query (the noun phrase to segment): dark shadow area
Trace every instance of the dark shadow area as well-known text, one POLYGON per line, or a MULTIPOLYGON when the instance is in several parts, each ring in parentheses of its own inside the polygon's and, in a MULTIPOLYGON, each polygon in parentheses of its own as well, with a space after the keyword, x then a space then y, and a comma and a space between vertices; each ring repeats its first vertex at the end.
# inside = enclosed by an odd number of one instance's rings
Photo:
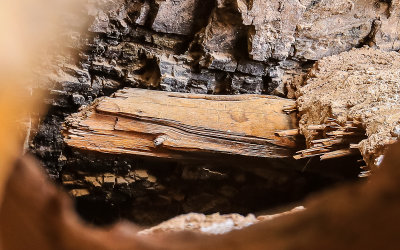
POLYGON ((201 161, 191 161, 181 162, 96 154, 92 155, 86 152, 74 153, 74 161, 68 162, 62 174, 64 187, 72 194, 77 190, 87 190, 86 194, 76 197, 76 207, 79 213, 86 221, 98 225, 106 225, 123 219, 127 219, 142 226, 154 225, 178 215, 191 212, 209 214, 218 212, 222 214, 231 213, 237 213, 245 215, 249 213, 261 214, 266 211, 291 204, 301 204, 304 199, 317 192, 345 183, 359 180, 357 176, 359 172, 359 157, 354 157, 325 161, 320 161, 316 159, 297 161, 289 159, 283 160, 262 160, 245 157, 225 156, 216 160, 208 157, 201 161))

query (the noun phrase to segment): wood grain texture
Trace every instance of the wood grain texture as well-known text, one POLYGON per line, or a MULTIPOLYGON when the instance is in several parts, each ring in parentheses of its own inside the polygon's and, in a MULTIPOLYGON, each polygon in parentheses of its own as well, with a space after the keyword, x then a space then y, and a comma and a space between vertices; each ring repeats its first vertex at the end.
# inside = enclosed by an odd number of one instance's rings
POLYGON ((294 137, 279 137, 274 134, 278 130, 287 130, 297 128, 296 113, 283 111, 295 107, 295 102, 291 100, 269 96, 253 95, 227 96, 214 96, 208 95, 175 93, 129 88, 117 92, 113 96, 100 99, 90 106, 68 118, 65 125, 64 135, 66 144, 71 147, 91 151, 116 154, 128 154, 167 158, 184 158, 196 156, 192 153, 215 153, 270 158, 279 158, 291 156, 296 144, 294 137))

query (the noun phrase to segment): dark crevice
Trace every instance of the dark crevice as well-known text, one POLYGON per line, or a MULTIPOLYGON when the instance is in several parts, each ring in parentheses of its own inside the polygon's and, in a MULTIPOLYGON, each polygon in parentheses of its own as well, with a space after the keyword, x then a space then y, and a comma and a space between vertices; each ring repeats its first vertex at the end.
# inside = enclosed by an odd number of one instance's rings
POLYGON ((137 76, 138 84, 133 86, 134 87, 142 87, 154 89, 158 89, 159 88, 161 75, 158 63, 156 59, 154 58, 150 58, 146 59, 145 64, 142 68, 134 72, 137 76))
POLYGON ((373 20, 371 25, 371 29, 368 35, 360 41, 360 43, 355 47, 360 48, 364 46, 375 47, 376 47, 376 35, 381 28, 382 24, 380 18, 376 18, 378 19, 373 20))
POLYGON ((150 6, 150 11, 148 15, 145 23, 145 27, 151 29, 151 28, 156 17, 158 12, 159 6, 156 0, 149 0, 150 6))
POLYGON ((201 30, 208 25, 209 19, 212 13, 216 6, 216 0, 200 0, 202 1, 197 1, 197 6, 195 7, 196 11, 193 17, 194 21, 192 29, 192 36, 197 33, 201 30))
POLYGON ((216 73, 216 85, 214 89, 213 94, 221 95, 225 95, 231 93, 230 88, 231 88, 232 76, 231 74, 224 72, 219 72, 221 73, 216 73))

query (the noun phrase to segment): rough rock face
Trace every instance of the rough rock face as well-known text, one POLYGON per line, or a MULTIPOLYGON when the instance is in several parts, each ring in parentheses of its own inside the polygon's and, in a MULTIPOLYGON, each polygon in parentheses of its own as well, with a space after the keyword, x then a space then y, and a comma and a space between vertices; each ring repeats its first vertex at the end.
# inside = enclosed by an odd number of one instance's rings
POLYGON ((398 40, 397 17, 392 16, 398 11, 397 2, 359 0, 351 1, 347 0, 331 1, 313 1, 309 0, 301 1, 265 1, 259 0, 249 1, 237 0, 238 8, 242 16, 243 24, 250 27, 248 34, 249 54, 252 59, 259 61, 267 61, 271 59, 282 60, 289 58, 304 60, 317 60, 323 57, 346 51, 353 47, 364 44, 371 43, 385 49, 398 49, 400 45, 398 40))
POLYGON ((152 25, 152 29, 157 32, 165 33, 169 33, 181 35, 188 35, 192 34, 195 22, 194 16, 196 15, 196 10, 200 7, 201 1, 199 0, 168 0, 166 1, 160 1, 159 3, 158 10, 152 25))
MULTIPOLYGON (((300 126, 309 143, 321 135, 310 129, 310 125, 321 125, 329 123, 329 119, 333 119, 342 127, 351 120, 353 124, 359 123, 365 131, 368 138, 354 142, 350 147, 359 149, 369 167, 379 166, 382 160, 382 155, 387 145, 396 141, 400 134, 400 108, 399 104, 400 92, 400 56, 398 52, 387 52, 365 47, 360 49, 356 49, 323 59, 317 62, 307 76, 304 87, 300 88, 298 102, 299 110, 301 115, 300 126)), ((344 134, 337 134, 337 138, 350 140, 353 128, 349 127, 344 134)))
POLYGON ((273 59, 284 60, 294 53, 292 46, 295 41, 295 34, 296 26, 301 19, 306 7, 298 1, 266 1, 258 0, 249 2, 238 0, 238 7, 243 19, 243 24, 251 27, 248 32, 248 42, 249 54, 252 59, 259 61, 267 61, 273 59))
POLYGON ((299 1, 307 7, 302 18, 297 24, 294 47, 295 47, 295 57, 310 60, 317 60, 323 57, 337 54, 355 47, 365 45, 375 45, 382 49, 389 50, 394 50, 399 49, 400 44, 398 39, 397 16, 398 6, 394 10, 393 6, 397 6, 398 2, 359 0, 352 1, 344 0, 338 1, 299 1))

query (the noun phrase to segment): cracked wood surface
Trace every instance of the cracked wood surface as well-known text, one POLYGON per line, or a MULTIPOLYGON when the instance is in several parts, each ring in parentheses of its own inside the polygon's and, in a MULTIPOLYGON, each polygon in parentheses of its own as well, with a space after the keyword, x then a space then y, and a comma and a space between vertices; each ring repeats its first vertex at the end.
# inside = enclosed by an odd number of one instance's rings
POLYGON ((126 88, 119 91, 112 96, 97 100, 94 104, 69 117, 65 125, 64 134, 64 139, 67 145, 74 148, 105 153, 120 154, 128 154, 166 158, 200 157, 200 153, 216 153, 268 158, 279 158, 291 156, 296 144, 294 137, 280 137, 275 135, 276 130, 287 130, 297 128, 296 113, 283 111, 295 107, 295 101, 271 96, 254 95, 224 96, 174 93, 130 88, 126 88))

